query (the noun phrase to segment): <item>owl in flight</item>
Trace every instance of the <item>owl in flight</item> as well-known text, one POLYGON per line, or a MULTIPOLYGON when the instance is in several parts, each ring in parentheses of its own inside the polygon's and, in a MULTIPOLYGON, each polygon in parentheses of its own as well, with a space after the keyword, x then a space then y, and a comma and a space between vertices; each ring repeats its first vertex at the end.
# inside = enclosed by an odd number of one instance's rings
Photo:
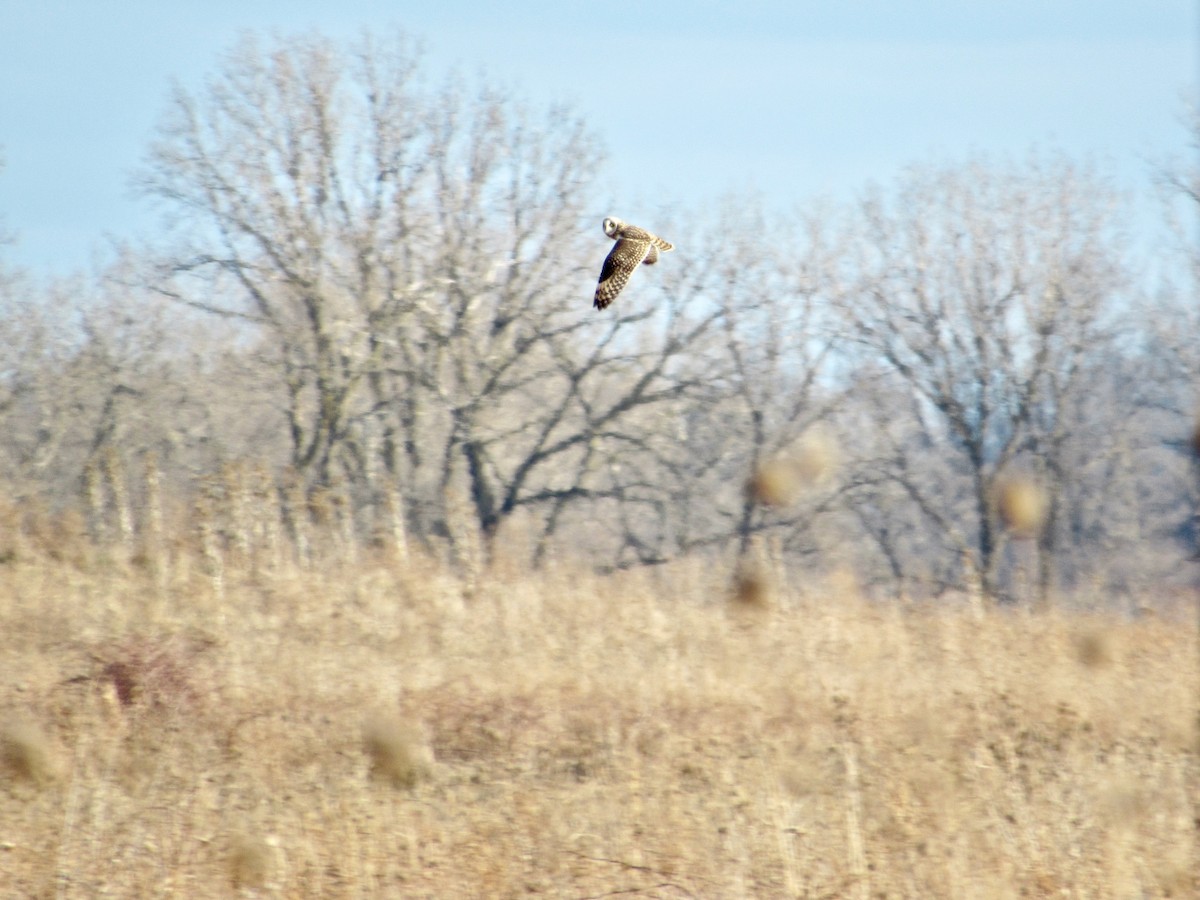
POLYGON ((645 230, 625 223, 620 219, 610 217, 603 219, 603 228, 606 235, 617 240, 604 262, 593 302, 596 309, 603 310, 616 298, 635 269, 641 264, 652 265, 658 261, 659 253, 672 251, 673 245, 645 230))

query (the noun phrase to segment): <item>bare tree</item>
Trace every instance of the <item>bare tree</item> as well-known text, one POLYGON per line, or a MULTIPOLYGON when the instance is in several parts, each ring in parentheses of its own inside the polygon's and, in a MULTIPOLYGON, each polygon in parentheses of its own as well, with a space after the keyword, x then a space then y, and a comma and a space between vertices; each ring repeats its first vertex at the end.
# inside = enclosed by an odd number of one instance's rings
POLYGON ((1200 219, 1200 168, 1195 155, 1200 149, 1200 102, 1193 102, 1187 107, 1184 120, 1190 153, 1186 160, 1170 159, 1157 168, 1168 229, 1174 238, 1168 258, 1173 264, 1159 287, 1154 315, 1149 320, 1150 341, 1147 353, 1154 363, 1148 381, 1157 388, 1148 405, 1163 412, 1169 420, 1164 429, 1173 435, 1166 442, 1177 458, 1189 459, 1190 485, 1174 492, 1186 498, 1188 522, 1184 527, 1195 558, 1200 560, 1200 345, 1195 336, 1200 333, 1200 305, 1196 299, 1200 290, 1200 246, 1198 226, 1200 219))
MULTIPOLYGON (((209 377, 220 360, 201 323, 167 309, 164 300, 128 288, 120 262, 98 280, 80 275, 28 286, 22 295, 0 306, 0 432, 0 477, 9 498, 29 510, 59 513, 73 508, 85 510, 92 537, 129 546, 150 522, 145 513, 150 485, 160 498, 164 487, 174 499, 185 495, 194 478, 244 450, 244 426, 236 421, 214 427, 236 395, 232 388, 210 393, 209 377)), ((154 518, 161 524, 162 506, 156 498, 154 518)))
POLYGON ((201 97, 178 89, 140 182, 145 192, 164 201, 180 223, 179 242, 162 248, 156 288, 181 303, 244 323, 247 344, 275 372, 290 445, 289 464, 312 486, 346 479, 365 504, 376 504, 398 484, 420 533, 446 532, 444 499, 455 472, 461 472, 476 523, 488 536, 518 508, 538 511, 544 541, 556 531, 567 506, 577 502, 626 500, 651 473, 604 463, 606 454, 647 452, 658 414, 698 382, 681 362, 712 321, 669 301, 654 309, 627 303, 598 319, 588 305, 603 239, 583 240, 600 229, 588 189, 600 161, 597 140, 561 107, 538 116, 496 91, 426 87, 410 44, 402 37, 380 42, 368 36, 347 50, 319 37, 284 39, 267 48, 248 38, 201 97))
POLYGON ((1063 483, 1070 477, 1064 459, 1065 440, 1080 420, 1073 411, 1113 339, 1113 304, 1126 288, 1114 193, 1096 176, 1065 161, 1037 162, 1004 168, 979 162, 961 167, 911 170, 892 198, 876 190, 851 225, 862 233, 855 253, 848 260, 837 304, 862 365, 902 390, 903 406, 879 406, 878 451, 868 465, 900 487, 952 556, 962 560, 968 580, 990 596, 998 595, 997 572, 1005 542, 995 504, 1000 479, 1018 465, 1029 467, 1046 492, 1047 518, 1038 543, 1045 560, 1038 579, 1044 591, 1056 545, 1063 483), (896 433, 898 416, 914 424, 917 433, 896 433))
POLYGON ((703 389, 677 420, 678 439, 687 452, 664 463, 663 481, 672 485, 668 507, 673 522, 667 527, 681 552, 731 549, 745 556, 755 535, 773 534, 780 549, 793 554, 813 552, 812 527, 820 512, 832 504, 837 492, 826 489, 825 476, 836 464, 836 452, 820 428, 842 399, 831 378, 836 357, 836 335, 830 324, 824 288, 836 254, 818 214, 799 219, 768 215, 758 200, 728 198, 706 226, 687 236, 688 245, 715 248, 711 253, 680 260, 682 273, 665 292, 693 309, 711 311, 716 323, 703 346, 703 389))

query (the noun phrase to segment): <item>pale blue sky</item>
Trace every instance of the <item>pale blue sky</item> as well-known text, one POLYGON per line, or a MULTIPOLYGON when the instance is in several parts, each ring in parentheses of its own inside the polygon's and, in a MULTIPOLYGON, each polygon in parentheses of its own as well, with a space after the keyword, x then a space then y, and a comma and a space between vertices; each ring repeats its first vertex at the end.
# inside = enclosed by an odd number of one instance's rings
POLYGON ((731 191, 756 189, 783 208, 823 195, 848 198, 870 181, 888 182, 906 163, 962 159, 970 152, 1020 156, 1033 146, 1094 159, 1128 189, 1149 193, 1151 161, 1185 153, 1184 97, 1196 90, 1198 17, 1192 0, 984 0, 980 2, 851 0, 845 2, 669 0, 657 3, 592 0, 499 3, 462 0, 239 0, 41 0, 0 0, 0 221, 19 239, 3 256, 37 273, 66 272, 105 259, 106 237, 129 238, 153 230, 155 214, 128 186, 165 104, 171 78, 196 89, 243 31, 319 31, 338 38, 398 25, 425 43, 427 73, 485 74, 536 105, 565 100, 581 114, 609 150, 614 208, 596 210, 630 217, 662 206, 696 208, 731 191))

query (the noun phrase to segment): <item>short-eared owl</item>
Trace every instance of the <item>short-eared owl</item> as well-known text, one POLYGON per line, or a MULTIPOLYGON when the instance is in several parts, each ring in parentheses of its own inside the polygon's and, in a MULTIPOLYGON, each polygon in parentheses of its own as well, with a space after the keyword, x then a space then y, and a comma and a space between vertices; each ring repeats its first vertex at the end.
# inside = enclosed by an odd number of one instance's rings
POLYGON ((634 270, 641 264, 652 265, 658 261, 659 253, 672 251, 673 245, 644 229, 629 225, 614 217, 603 219, 603 228, 606 235, 617 240, 604 262, 595 294, 594 307, 603 310, 614 300, 623 288, 634 270))

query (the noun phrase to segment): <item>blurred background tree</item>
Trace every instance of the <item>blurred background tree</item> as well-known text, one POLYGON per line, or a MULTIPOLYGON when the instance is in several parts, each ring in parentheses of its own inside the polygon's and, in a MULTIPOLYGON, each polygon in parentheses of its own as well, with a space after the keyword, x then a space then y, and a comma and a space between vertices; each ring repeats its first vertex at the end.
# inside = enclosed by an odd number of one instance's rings
POLYGON ((1164 218, 1179 240, 1139 260, 1127 230, 1128 202, 1096 169, 1059 156, 916 167, 858 200, 781 214, 755 196, 734 196, 701 211, 663 210, 651 225, 679 247, 601 315, 589 303, 606 244, 599 220, 617 211, 603 189, 601 141, 567 108, 534 110, 491 85, 432 80, 402 33, 338 43, 317 35, 242 40, 198 93, 175 89, 135 184, 164 214, 164 230, 146 245, 124 245, 105 271, 44 283, 0 266, 0 476, 15 507, 78 515, 95 541, 143 542, 165 515, 185 523, 224 508, 228 522, 205 532, 206 546, 250 544, 288 527, 302 559, 312 554, 305 527, 334 521, 341 553, 388 536, 467 562, 507 534, 528 563, 569 555, 602 569, 653 564, 700 554, 727 561, 766 547, 775 562, 812 572, 848 569, 874 590, 923 596, 970 589, 995 599, 1097 589, 1122 592, 1185 580, 1180 561, 1198 545, 1200 494, 1188 443, 1198 403, 1197 253, 1186 224, 1196 213, 1195 165, 1163 165, 1164 218), (1038 528, 1015 529, 1001 499, 1013 479, 1038 489, 1038 528))

